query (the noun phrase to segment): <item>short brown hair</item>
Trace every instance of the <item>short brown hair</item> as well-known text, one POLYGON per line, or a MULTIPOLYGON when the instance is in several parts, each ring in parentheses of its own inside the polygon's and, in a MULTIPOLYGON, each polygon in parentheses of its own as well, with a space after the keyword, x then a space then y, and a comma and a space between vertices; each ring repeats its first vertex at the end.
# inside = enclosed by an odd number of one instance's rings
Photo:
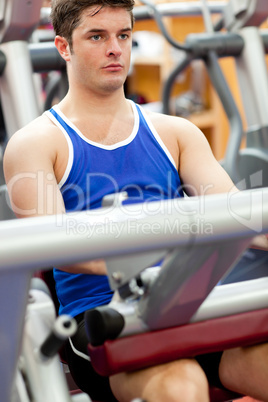
POLYGON ((59 35, 65 38, 68 42, 71 49, 72 49, 72 34, 74 29, 78 27, 80 20, 81 15, 84 10, 92 6, 100 6, 100 9, 104 7, 123 8, 130 12, 132 27, 134 23, 133 8, 136 0, 53 0, 51 10, 51 21, 56 35, 59 35))

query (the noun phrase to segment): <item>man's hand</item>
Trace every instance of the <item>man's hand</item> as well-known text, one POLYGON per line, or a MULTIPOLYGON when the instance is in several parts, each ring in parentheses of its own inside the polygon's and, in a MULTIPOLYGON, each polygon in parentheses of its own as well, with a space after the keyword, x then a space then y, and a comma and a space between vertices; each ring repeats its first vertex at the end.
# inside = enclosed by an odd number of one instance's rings
POLYGON ((268 235, 259 235, 255 237, 254 238, 251 244, 251 247, 254 248, 260 249, 268 251, 268 235))

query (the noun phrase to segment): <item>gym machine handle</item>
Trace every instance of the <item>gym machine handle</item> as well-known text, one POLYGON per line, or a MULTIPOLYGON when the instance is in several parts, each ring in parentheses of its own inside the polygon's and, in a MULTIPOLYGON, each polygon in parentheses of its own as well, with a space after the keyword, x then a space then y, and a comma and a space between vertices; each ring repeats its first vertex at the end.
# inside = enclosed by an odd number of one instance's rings
POLYGON ((40 349, 41 355, 46 358, 51 358, 55 356, 68 338, 74 335, 77 329, 77 324, 75 320, 71 317, 67 315, 62 315, 57 317, 52 330, 41 346, 40 349))
POLYGON ((85 322, 86 326, 87 334, 89 341, 92 345, 97 346, 101 345, 108 339, 112 340, 117 338, 121 332, 125 324, 124 318, 119 312, 112 308, 106 306, 102 306, 91 310, 88 310, 85 314, 85 322))

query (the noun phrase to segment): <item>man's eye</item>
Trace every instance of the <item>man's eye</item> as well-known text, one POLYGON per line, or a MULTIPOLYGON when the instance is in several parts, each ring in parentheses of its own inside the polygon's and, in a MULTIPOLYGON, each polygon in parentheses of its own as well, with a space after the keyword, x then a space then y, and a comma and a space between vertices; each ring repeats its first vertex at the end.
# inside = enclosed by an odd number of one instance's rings
POLYGON ((121 34, 120 37, 120 39, 126 40, 128 37, 128 35, 126 34, 121 34))
POLYGON ((99 35, 93 35, 93 37, 92 35, 90 39, 94 41, 96 41, 100 40, 101 36, 99 35))

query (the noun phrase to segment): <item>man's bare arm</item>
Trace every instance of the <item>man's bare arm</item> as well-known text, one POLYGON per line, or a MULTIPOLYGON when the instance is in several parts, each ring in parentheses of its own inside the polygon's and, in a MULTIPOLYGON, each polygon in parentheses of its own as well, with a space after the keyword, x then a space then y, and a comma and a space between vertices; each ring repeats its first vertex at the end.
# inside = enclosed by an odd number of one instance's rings
MULTIPOLYGON (((205 137, 201 131, 195 126, 188 122, 185 122, 185 126, 184 135, 180 137, 180 166, 179 168, 182 179, 187 184, 186 189, 189 195, 201 195, 234 192, 239 191, 232 181, 229 176, 215 158, 205 137)), ((267 235, 256 235, 253 240, 251 246, 258 249, 268 250, 268 239, 267 235)))
MULTIPOLYGON (((12 208, 17 217, 21 218, 48 215, 65 214, 65 208, 61 193, 58 187, 57 180, 55 176, 54 169, 56 154, 49 145, 49 140, 46 135, 39 135, 35 137, 35 133, 27 132, 21 130, 12 137, 7 146, 4 157, 4 173, 12 208)), ((58 268, 70 273, 107 274, 106 267, 104 260, 98 260, 96 261, 89 261, 66 266, 58 267, 58 268)))

